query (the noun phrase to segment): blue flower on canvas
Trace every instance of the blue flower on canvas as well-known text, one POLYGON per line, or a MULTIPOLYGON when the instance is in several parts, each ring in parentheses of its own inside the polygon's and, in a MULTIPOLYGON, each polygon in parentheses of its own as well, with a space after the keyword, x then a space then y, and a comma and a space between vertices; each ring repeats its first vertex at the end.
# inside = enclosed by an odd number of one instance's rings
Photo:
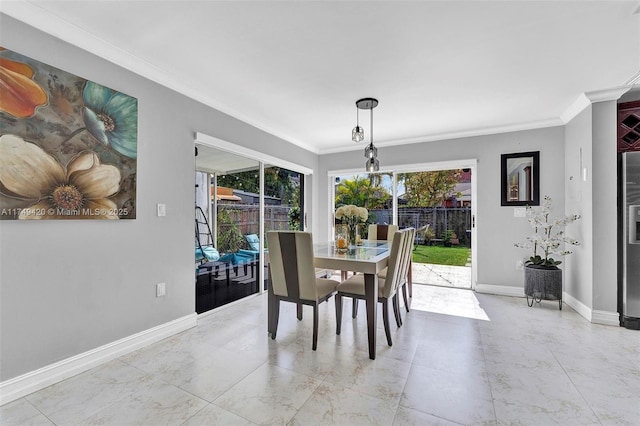
POLYGON ((83 117, 87 130, 98 140, 104 144, 112 146, 114 150, 125 156, 133 159, 137 158, 137 99, 90 81, 87 81, 83 91, 84 108, 83 117))

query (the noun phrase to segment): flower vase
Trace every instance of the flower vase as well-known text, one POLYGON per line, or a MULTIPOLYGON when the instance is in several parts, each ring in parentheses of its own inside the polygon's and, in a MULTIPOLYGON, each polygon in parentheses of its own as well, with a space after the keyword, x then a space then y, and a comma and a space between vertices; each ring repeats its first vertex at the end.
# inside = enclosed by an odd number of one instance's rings
POLYGON ((358 228, 357 224, 349 224, 348 227, 348 232, 349 246, 353 246, 357 245, 358 229, 358 228))
POLYGON ((339 230, 336 237, 336 250, 340 253, 346 253, 349 249, 349 238, 347 230, 343 228, 343 229, 339 230))

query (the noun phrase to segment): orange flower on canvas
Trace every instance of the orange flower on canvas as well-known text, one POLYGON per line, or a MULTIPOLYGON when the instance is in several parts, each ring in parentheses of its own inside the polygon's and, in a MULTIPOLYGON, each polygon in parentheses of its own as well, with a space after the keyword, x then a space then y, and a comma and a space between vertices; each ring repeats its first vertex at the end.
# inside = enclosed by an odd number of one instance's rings
POLYGON ((0 110, 8 113, 18 118, 25 118, 34 115, 36 108, 47 103, 47 96, 44 90, 32 79, 34 72, 31 67, 25 64, 4 58, 0 58, 0 110))

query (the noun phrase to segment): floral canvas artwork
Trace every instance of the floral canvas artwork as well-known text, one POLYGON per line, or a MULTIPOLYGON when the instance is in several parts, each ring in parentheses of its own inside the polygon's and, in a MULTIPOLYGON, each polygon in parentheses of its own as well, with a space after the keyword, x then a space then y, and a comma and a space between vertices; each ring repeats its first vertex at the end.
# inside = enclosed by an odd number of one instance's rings
POLYGON ((9 50, 0 47, 0 220, 56 219, 136 219, 137 128, 138 104, 135 98, 9 50))

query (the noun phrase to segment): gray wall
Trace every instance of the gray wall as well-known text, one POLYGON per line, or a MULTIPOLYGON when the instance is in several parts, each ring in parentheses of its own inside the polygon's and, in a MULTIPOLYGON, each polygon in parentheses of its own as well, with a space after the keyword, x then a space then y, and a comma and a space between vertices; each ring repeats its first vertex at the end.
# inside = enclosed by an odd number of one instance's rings
POLYGON ((317 167, 317 156, 150 81, 115 65, 36 30, 4 15, 0 15, 1 40, 4 47, 138 98, 139 110, 137 203, 137 220, 126 221, 1 221, 0 226, 0 313, 1 359, 0 380, 6 380, 142 331, 194 313, 195 298, 193 269, 194 171, 194 133, 198 131, 311 168, 317 167), (167 297, 155 298, 155 284, 159 282, 167 282, 167 297), (167 217, 156 217, 156 203, 166 203, 167 217))
POLYGON ((617 149, 616 145, 617 135, 617 108, 616 101, 595 102, 592 107, 593 115, 592 123, 593 147, 593 176, 592 180, 593 212, 593 303, 591 307, 595 311, 617 312, 617 149))
MULTIPOLYGON (((477 275, 478 283, 504 286, 523 287, 523 272, 515 269, 516 261, 529 256, 529 252, 514 247, 514 242, 523 241, 532 231, 525 218, 514 218, 513 207, 502 207, 500 196, 500 155, 504 153, 540 151, 541 195, 550 195, 554 201, 554 211, 561 216, 564 211, 564 127, 554 127, 542 129, 407 145, 390 148, 379 148, 378 157, 383 167, 406 164, 415 164, 470 159, 478 159, 477 172, 473 178, 477 179, 478 197, 472 201, 477 206, 477 275)), ((327 181, 327 171, 350 169, 361 171, 364 163, 362 151, 324 155, 320 158, 318 178, 327 181)), ((329 195, 327 190, 333 186, 320 184, 318 198, 318 212, 328 212, 329 195)), ((318 235, 328 235, 329 215, 325 215, 319 222, 318 235)))
POLYGON ((565 165, 566 173, 567 213, 578 213, 582 215, 582 219, 571 226, 571 234, 582 243, 568 259, 565 271, 565 291, 593 311, 617 312, 617 153, 616 148, 617 126, 617 110, 616 101, 595 102, 579 114, 566 125, 565 165), (582 166, 587 169, 586 181, 581 174, 579 153, 582 148, 582 166))
POLYGON ((593 177, 592 160, 592 108, 590 105, 565 126, 566 139, 565 146, 565 154, 566 210, 566 214, 580 214, 582 219, 573 223, 568 230, 568 234, 580 242, 579 246, 574 247, 574 253, 565 258, 564 276, 564 290, 587 307, 592 307, 592 297, 593 277, 592 273, 593 257, 593 243, 592 188, 591 181, 593 177), (588 171, 587 180, 583 181, 581 166, 588 171), (580 153, 582 149, 582 164, 580 160, 580 153))

